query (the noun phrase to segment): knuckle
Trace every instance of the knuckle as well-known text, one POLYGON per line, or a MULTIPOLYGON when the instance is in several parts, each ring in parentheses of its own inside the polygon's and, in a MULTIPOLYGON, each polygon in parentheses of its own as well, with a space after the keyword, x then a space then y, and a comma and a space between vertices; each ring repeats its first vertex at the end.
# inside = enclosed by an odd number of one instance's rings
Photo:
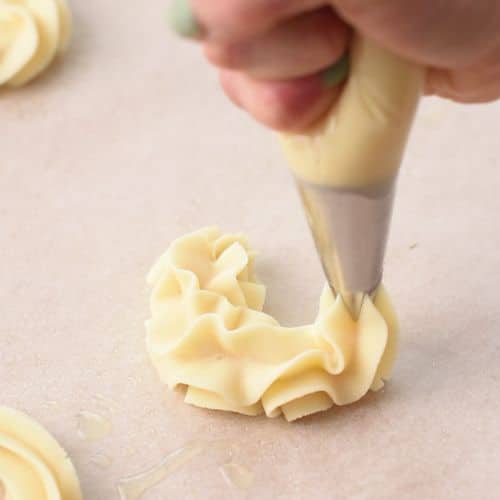
POLYGON ((275 19, 281 14, 286 13, 289 8, 290 0, 268 0, 234 1, 228 2, 224 15, 226 22, 226 33, 230 33, 232 37, 237 38, 244 37, 265 24, 270 20, 275 19))
POLYGON ((274 17, 272 18, 283 16, 287 13, 292 3, 294 3, 289 0, 258 0, 254 2, 255 14, 262 18, 274 17))
POLYGON ((317 24, 315 28, 320 44, 324 53, 324 57, 331 61, 340 58, 345 51, 347 43, 348 31, 345 25, 331 14, 330 16, 322 16, 317 19, 317 24))
POLYGON ((264 118, 268 125, 275 129, 282 130, 289 129, 297 118, 297 103, 294 94, 287 89, 279 86, 272 87, 267 90, 263 100, 263 110, 264 118))
POLYGON ((242 103, 240 99, 239 94, 238 82, 229 71, 221 71, 219 75, 219 80, 222 88, 227 97, 236 105, 239 107, 242 107, 242 103))
MULTIPOLYGON (((364 17, 368 13, 373 12, 374 8, 373 2, 368 2, 365 0, 344 0, 340 2, 339 9, 340 11, 345 13, 352 17, 364 17)), ((391 3, 383 1, 379 2, 380 6, 378 7, 382 7, 387 3, 391 3)))
POLYGON ((324 30, 322 34, 324 42, 324 47, 325 53, 328 59, 333 61, 341 58, 345 51, 345 41, 336 33, 331 30, 324 30))
POLYGON ((233 18, 239 20, 242 24, 256 22, 270 17, 274 18, 286 12, 289 6, 290 2, 289 0, 254 0, 250 2, 233 2, 232 14, 233 18))
POLYGON ((244 51, 240 45, 231 43, 219 43, 215 44, 207 45, 205 49, 205 53, 208 60, 213 64, 219 67, 230 69, 240 69, 244 63, 244 51))

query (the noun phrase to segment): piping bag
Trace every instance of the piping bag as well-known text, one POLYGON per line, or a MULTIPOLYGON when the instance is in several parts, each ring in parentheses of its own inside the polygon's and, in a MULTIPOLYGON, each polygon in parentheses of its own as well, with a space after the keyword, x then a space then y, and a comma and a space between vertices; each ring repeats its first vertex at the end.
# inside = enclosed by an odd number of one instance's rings
POLYGON ((384 255, 389 231, 398 171, 401 163, 407 140, 423 88, 423 68, 408 62, 365 38, 355 34, 350 53, 350 74, 337 104, 321 122, 303 134, 281 134, 280 139, 285 155, 292 170, 305 212, 326 277, 334 295, 340 294, 353 319, 357 320, 365 297, 375 293, 382 279, 384 255))

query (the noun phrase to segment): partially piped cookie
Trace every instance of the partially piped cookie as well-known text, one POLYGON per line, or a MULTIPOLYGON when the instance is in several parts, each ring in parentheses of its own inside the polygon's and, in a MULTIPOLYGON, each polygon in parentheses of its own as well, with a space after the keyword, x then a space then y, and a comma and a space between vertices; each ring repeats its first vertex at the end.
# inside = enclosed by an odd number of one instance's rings
POLYGON ((171 388, 181 387, 186 389, 185 401, 196 406, 253 415, 266 414, 269 418, 283 414, 290 421, 339 405, 345 405, 357 401, 369 391, 380 389, 390 375, 396 352, 398 328, 397 320, 386 290, 381 285, 372 299, 365 300, 358 321, 353 320, 340 297, 335 297, 326 285, 319 301, 318 315, 312 324, 289 328, 281 326, 276 319, 262 312, 265 296, 265 286, 258 282, 253 271, 254 254, 243 234, 223 234, 216 228, 207 228, 176 239, 151 270, 148 280, 153 289, 151 296, 151 318, 146 322, 148 352, 161 380, 171 388))

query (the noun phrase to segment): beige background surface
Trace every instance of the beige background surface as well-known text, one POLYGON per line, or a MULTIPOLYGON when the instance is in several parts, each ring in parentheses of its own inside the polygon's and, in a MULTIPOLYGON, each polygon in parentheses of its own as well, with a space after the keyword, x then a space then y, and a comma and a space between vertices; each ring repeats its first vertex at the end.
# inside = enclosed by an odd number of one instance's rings
POLYGON ((171 451, 199 438, 213 441, 208 449, 145 496, 146 500, 187 499, 457 499, 500 499, 500 219, 500 104, 464 107, 430 99, 423 104, 402 173, 386 266, 386 281, 398 307, 402 325, 400 354, 391 384, 357 404, 294 423, 203 411, 188 406, 159 384, 145 353, 143 323, 148 314, 145 274, 154 260, 177 235, 212 223, 226 230, 245 230, 262 254, 257 266, 262 280, 269 285, 267 310, 288 325, 312 320, 323 280, 297 197, 273 136, 228 104, 217 86, 214 71, 202 64, 199 52, 169 36, 163 22, 164 4, 160 1, 119 3, 109 0, 74 1, 76 34, 67 60, 34 84, 16 92, 0 92, 0 402, 27 411, 47 426, 74 457, 87 500, 117 500, 115 484, 120 477, 146 469, 171 451), (93 444, 78 438, 75 415, 82 409, 99 413, 112 421, 112 434, 93 444), (227 485, 217 467, 231 458, 255 473, 254 485, 246 492, 227 485), (102 452, 114 460, 109 467, 97 467, 92 460, 102 452))

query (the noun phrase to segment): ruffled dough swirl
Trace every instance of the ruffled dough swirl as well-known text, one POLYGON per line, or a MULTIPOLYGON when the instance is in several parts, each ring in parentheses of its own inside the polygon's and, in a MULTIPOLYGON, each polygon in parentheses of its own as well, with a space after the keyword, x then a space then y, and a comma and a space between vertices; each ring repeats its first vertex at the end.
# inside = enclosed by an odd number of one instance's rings
POLYGON ((0 407, 0 483, 4 489, 3 493, 5 500, 82 500, 79 483, 75 470, 67 454, 50 434, 36 422, 21 412, 5 407, 0 407))
POLYGON ((67 47, 71 30, 71 16, 65 0, 0 0, 0 85, 21 86, 34 78, 48 67, 58 53, 62 53, 67 47))
POLYGON ((378 390, 389 376, 396 352, 397 334, 397 321, 386 291, 380 286, 373 301, 365 300, 359 320, 353 322, 340 298, 335 299, 327 286, 321 296, 318 316, 313 324, 291 328, 283 327, 272 317, 262 312, 266 288, 256 280, 253 270, 255 254, 250 250, 246 237, 241 234, 223 234, 216 228, 207 228, 176 239, 150 271, 148 281, 153 287, 151 298, 151 318, 146 322, 148 351, 162 381, 171 388, 186 387, 185 401, 197 406, 254 415, 264 413, 271 418, 283 414, 289 421, 330 408, 333 404, 344 405, 359 400, 369 389, 378 390))

